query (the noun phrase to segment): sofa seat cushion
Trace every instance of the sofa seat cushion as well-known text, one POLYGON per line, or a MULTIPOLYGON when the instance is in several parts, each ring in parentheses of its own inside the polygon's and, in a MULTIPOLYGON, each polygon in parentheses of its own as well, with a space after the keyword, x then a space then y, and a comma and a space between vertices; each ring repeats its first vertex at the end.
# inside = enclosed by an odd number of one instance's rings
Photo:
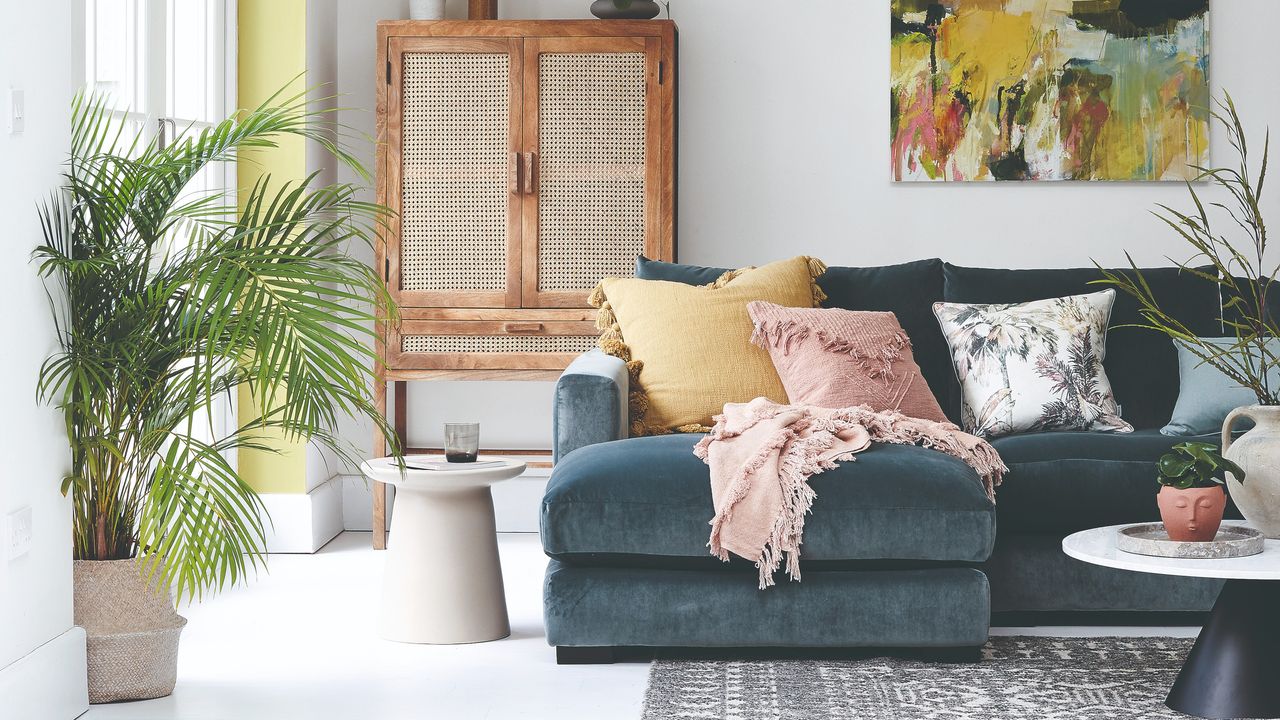
POLYGON ((1105 525, 1159 521, 1155 461, 1174 445, 1186 441, 1217 442, 1216 436, 1171 437, 1160 434, 1158 430, 1149 429, 1127 434, 1108 434, 1074 431, 1019 434, 991 441, 1010 469, 997 493, 998 526, 1002 535, 1013 533, 1063 534, 1105 525))
MULTIPOLYGON (((568 454, 553 471, 542 506, 541 529, 544 550, 553 558, 573 564, 612 565, 643 557, 648 565, 665 558, 671 567, 687 567, 690 559, 713 561, 707 547, 713 513, 708 467, 691 453, 701 435, 670 435, 627 439, 583 447, 568 454)), ((940 452, 909 446, 876 445, 853 461, 810 479, 817 496, 805 524, 801 562, 894 561, 982 562, 989 556, 995 540, 995 514, 976 473, 967 464, 940 452)), ((748 562, 740 566, 755 571, 748 562)))

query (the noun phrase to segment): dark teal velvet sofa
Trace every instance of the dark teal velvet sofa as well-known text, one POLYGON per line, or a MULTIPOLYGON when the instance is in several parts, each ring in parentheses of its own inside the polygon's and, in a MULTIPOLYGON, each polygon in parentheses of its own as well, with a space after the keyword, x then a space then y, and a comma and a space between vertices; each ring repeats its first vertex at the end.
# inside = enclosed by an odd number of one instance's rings
MULTIPOLYGON (((1066 534, 1101 525, 1158 520, 1154 463, 1177 439, 1158 433, 1172 413, 1179 383, 1176 351, 1169 340, 1150 331, 1124 326, 1141 320, 1134 300, 1118 295, 1107 341, 1106 369, 1132 434, 1049 432, 1002 437, 993 443, 1010 469, 993 505, 987 500, 972 468, 944 454, 915 447, 875 446, 852 462, 812 479, 817 498, 806 524, 801 565, 803 579, 759 591, 752 563, 736 559, 724 564, 708 555, 707 544, 712 507, 707 467, 691 454, 697 435, 626 438, 627 376, 621 362, 596 351, 580 357, 558 380, 554 400, 555 466, 541 507, 541 538, 549 563, 543 592, 548 640, 564 662, 608 662, 615 647, 763 648, 913 648, 968 657, 986 641, 993 614, 1033 623, 1038 616, 1061 622, 1064 613, 1082 623, 1134 614, 1198 612, 1210 609, 1220 585, 1213 581, 1128 573, 1081 563, 1064 556, 1059 545, 1066 534)), ((894 312, 909 335, 926 381, 950 417, 958 419, 959 389, 932 307, 933 302, 1018 302, 1099 291, 1097 269, 1009 270, 964 268, 935 259, 875 268, 832 267, 819 281, 831 307, 894 312)), ((1170 267, 1143 271, 1163 307, 1204 337, 1222 334, 1222 306, 1216 285, 1170 267)), ((715 279, 723 270, 639 260, 638 277, 698 284, 715 279)))

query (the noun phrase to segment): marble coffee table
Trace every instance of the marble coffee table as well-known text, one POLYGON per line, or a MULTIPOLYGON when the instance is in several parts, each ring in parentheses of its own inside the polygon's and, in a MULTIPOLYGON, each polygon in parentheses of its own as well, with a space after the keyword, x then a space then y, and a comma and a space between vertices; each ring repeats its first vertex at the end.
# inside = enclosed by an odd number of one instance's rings
POLYGON ((1280 718, 1280 593, 1280 540, 1266 540, 1263 553, 1249 557, 1226 559, 1181 559, 1143 556, 1117 550, 1116 533, 1126 524, 1077 532, 1063 539, 1062 548, 1068 556, 1087 563, 1124 570, 1176 576, 1223 579, 1227 581, 1167 698, 1166 705, 1176 711, 1203 718, 1280 718))
MULTIPOLYGON (((402 473, 391 458, 363 462, 361 469, 368 478, 397 487, 384 573, 380 634, 387 639, 410 643, 453 644, 483 642, 503 638, 510 634, 496 535, 491 485, 523 474, 526 463, 503 460, 501 465, 473 468, 462 462, 446 470, 407 470, 402 473)), ((442 462, 443 457, 409 456, 406 462, 442 462)))

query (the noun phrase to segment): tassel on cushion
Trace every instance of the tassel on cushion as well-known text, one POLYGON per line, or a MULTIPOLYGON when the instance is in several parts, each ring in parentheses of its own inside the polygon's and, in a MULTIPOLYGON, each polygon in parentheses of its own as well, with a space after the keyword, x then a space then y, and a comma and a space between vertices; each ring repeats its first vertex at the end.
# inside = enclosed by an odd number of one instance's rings
POLYGON ((836 337, 825 331, 818 331, 818 337, 824 350, 848 355, 858 361, 858 366, 867 371, 869 377, 894 380, 893 366, 903 360, 905 350, 911 347, 909 338, 904 331, 899 330, 885 339, 876 338, 879 341, 867 342, 867 337, 836 337))

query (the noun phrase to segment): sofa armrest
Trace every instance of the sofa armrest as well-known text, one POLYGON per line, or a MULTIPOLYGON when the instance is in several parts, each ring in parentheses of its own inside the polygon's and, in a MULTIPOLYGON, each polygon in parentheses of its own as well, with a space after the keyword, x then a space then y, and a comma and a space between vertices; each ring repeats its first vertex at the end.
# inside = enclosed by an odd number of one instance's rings
POLYGON ((578 357, 564 372, 556 383, 553 410, 553 460, 558 461, 570 452, 583 446, 627 438, 628 432, 628 407, 629 377, 625 362, 594 349, 578 357))

